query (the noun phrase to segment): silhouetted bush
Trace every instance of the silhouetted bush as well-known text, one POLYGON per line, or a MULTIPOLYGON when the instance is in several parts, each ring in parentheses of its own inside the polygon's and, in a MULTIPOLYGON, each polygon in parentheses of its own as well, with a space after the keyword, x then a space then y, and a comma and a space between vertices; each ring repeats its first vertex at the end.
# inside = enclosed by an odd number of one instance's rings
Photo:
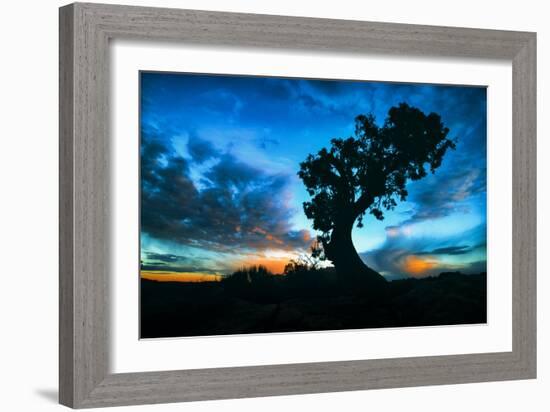
POLYGON ((225 278, 221 281, 224 291, 232 296, 255 302, 269 302, 276 301, 279 297, 279 276, 272 273, 263 265, 242 268, 225 278))

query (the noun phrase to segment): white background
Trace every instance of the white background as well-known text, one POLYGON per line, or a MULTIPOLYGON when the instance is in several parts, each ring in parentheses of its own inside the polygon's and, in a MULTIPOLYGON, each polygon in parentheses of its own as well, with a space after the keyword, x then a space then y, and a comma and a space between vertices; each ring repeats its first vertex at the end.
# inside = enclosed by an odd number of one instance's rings
MULTIPOLYGON (((0 141, 2 196, 0 219, 3 280, 0 292, 0 315, 2 338, 0 345, 0 376, 2 380, 2 409, 14 411, 40 411, 62 409, 56 404, 57 370, 57 113, 57 8, 63 2, 44 1, 6 2, 2 6, 3 22, 0 26, 3 55, 0 80, 0 100, 3 125, 0 141)), ((532 0, 519 2, 466 0, 455 2, 393 0, 389 2, 359 2, 352 0, 332 2, 285 0, 255 2, 243 0, 135 1, 126 0, 127 4, 163 6, 396 22, 538 31, 539 142, 538 259, 539 367, 537 380, 325 394, 135 407, 116 410, 174 411, 203 411, 226 410, 253 411, 308 410, 329 411, 333 410, 436 411, 492 410, 507 411, 548 411, 550 383, 547 349, 550 335, 548 295, 550 291, 546 275, 550 270, 550 265, 544 258, 550 244, 550 220, 544 211, 550 209, 550 190, 547 183, 550 165, 543 156, 550 151, 550 143, 542 136, 548 136, 550 130, 543 116, 550 109, 543 95, 549 95, 548 68, 550 30, 543 2, 532 0)))
POLYGON ((310 53, 306 56, 291 52, 226 48, 147 44, 141 42, 115 41, 111 46, 111 145, 113 168, 110 200, 112 221, 110 285, 115 285, 110 297, 112 314, 111 337, 112 373, 148 371, 366 359, 507 351, 511 351, 511 304, 512 206, 511 65, 503 62, 471 60, 465 61, 403 57, 340 55, 336 56, 325 53, 310 53), (496 274, 488 277, 488 323, 481 325, 456 325, 452 326, 268 334, 194 338, 138 340, 138 224, 138 156, 128 156, 128 152, 138 153, 138 74, 139 70, 205 72, 219 70, 218 61, 223 61, 223 73, 272 75, 294 77, 307 76, 316 78, 361 79, 428 83, 488 85, 488 211, 488 274, 496 274))

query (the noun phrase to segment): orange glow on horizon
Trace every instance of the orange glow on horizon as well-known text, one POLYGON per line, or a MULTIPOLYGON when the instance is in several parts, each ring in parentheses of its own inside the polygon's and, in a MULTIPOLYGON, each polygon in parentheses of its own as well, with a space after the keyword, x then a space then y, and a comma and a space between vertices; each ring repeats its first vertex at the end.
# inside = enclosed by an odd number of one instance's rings
POLYGON ((141 278, 149 280, 164 282, 208 282, 217 281, 221 280, 221 276, 216 274, 203 273, 195 272, 182 272, 160 271, 141 271, 141 278))
POLYGON ((430 259, 421 258, 415 255, 408 255, 404 260, 402 266, 404 271, 411 275, 416 276, 421 276, 425 274, 429 270, 434 268, 438 266, 438 262, 436 260, 430 259))
POLYGON ((245 265, 244 263, 241 267, 259 266, 260 265, 265 267, 274 274, 281 274, 284 272, 284 268, 291 258, 283 257, 279 258, 275 257, 276 258, 262 257, 257 257, 256 259, 248 260, 245 265))

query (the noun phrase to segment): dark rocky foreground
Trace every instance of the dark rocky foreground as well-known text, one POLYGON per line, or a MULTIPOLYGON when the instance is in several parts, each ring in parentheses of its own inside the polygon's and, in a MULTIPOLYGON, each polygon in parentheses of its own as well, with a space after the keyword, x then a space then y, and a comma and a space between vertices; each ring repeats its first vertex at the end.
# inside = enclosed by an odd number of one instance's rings
POLYGON ((486 323, 486 274, 464 275, 457 273, 445 273, 433 278, 396 280, 377 290, 371 290, 360 285, 341 285, 333 272, 329 269, 283 276, 246 274, 230 278, 220 282, 186 283, 141 280, 141 337, 146 338, 302 331, 465 324, 486 323))

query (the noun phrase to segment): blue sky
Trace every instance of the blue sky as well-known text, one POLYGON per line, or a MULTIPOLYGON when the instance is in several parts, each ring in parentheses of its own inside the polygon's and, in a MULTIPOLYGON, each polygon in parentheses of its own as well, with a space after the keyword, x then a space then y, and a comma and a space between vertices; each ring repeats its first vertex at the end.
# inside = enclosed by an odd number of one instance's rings
POLYGON ((301 207, 309 197, 298 175, 299 164, 308 155, 330 145, 330 138, 352 136, 355 115, 372 113, 382 125, 390 107, 405 102, 427 113, 437 111, 457 142, 456 150, 448 152, 436 173, 408 185, 409 197, 380 221, 367 214, 364 227, 353 229, 354 245, 368 265, 388 277, 434 275, 451 269, 473 274, 486 270, 486 88, 371 82, 316 80, 142 72, 141 77, 141 256, 144 270, 225 275, 244 265, 262 263, 277 273, 290 258, 307 251, 315 234, 301 207))

